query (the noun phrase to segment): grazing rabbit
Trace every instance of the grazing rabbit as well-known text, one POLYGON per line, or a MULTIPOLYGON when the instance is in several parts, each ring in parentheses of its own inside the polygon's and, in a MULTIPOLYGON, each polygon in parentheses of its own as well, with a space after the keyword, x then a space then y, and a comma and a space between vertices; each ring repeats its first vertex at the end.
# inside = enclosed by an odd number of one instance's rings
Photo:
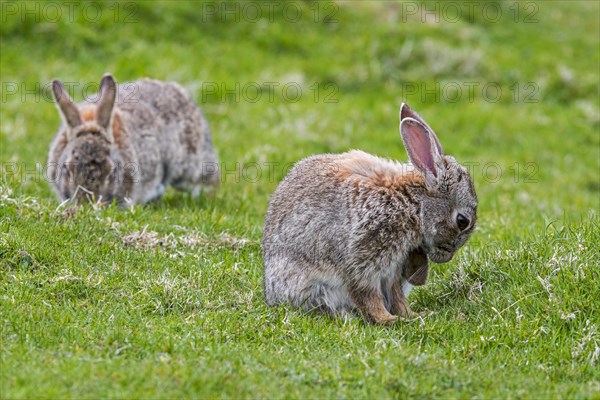
POLYGON ((120 204, 127 202, 142 204, 161 197, 169 184, 178 189, 190 190, 196 196, 202 188, 215 188, 219 182, 219 173, 208 124, 201 111, 178 84, 145 79, 117 86, 113 77, 107 73, 102 79, 96 102, 87 101, 76 106, 60 81, 54 79, 52 87, 57 106, 63 119, 63 123, 50 146, 48 176, 60 201, 74 198, 78 203, 89 197, 109 202, 115 199, 120 204))
POLYGON ((356 150, 341 154, 328 154, 312 156, 297 163, 273 194, 266 217, 262 247, 264 265, 266 302, 270 305, 286 303, 309 310, 315 309, 334 314, 357 309, 373 323, 387 324, 413 314, 406 299, 413 285, 424 285, 428 275, 428 258, 435 263, 448 262, 475 229, 477 204, 473 181, 467 170, 452 157, 444 154, 439 140, 425 121, 404 103, 400 110, 400 132, 411 163, 405 164, 380 158, 356 150))

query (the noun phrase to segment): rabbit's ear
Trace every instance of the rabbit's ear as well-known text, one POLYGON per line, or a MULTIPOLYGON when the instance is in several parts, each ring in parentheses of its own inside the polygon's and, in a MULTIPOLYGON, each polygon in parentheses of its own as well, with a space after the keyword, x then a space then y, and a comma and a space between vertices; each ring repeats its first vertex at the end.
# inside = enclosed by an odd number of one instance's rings
POLYGON ((402 103, 400 111, 400 119, 401 121, 406 118, 410 118, 414 119, 422 124, 428 130, 432 140, 436 146, 438 152, 440 156, 443 156, 444 154, 442 146, 439 140, 433 130, 420 115, 410 108, 406 103, 402 103))
POLYGON ((440 174, 436 165, 440 158, 436 146, 432 141, 430 134, 426 127, 413 118, 407 117, 401 121, 400 126, 401 136, 411 162, 425 177, 428 183, 432 185, 436 182, 439 175, 440 174))
POLYGON ((110 74, 106 74, 102 79, 100 86, 100 99, 97 106, 96 115, 96 122, 105 128, 108 128, 111 121, 116 95, 116 83, 114 79, 110 74))
POLYGON ((52 85, 53 94, 58 108, 62 116, 64 121, 68 126, 72 128, 81 125, 82 122, 80 114, 77 107, 73 101, 68 94, 63 85, 59 80, 53 80, 52 85))

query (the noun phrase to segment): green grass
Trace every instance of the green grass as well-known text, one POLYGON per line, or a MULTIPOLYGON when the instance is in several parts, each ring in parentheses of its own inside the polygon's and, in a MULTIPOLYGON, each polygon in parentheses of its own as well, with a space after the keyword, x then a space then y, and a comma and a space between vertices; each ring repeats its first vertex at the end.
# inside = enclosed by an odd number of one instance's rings
POLYGON ((482 6, 456 20, 440 7, 438 24, 433 13, 407 15, 406 3, 433 10, 444 3, 353 2, 349 3, 294 3, 304 12, 297 22, 284 19, 282 2, 260 21, 251 21, 235 3, 226 3, 233 14, 208 12, 212 5, 223 11, 221 3, 176 2, 96 3, 102 12, 97 21, 85 20, 82 3, 56 21, 45 3, 26 3, 39 14, 21 14, 25 3, 1 2, 0 214, 0 398, 200 397, 351 398, 600 398, 600 226, 599 2, 489 2, 504 13, 497 23, 482 15, 482 6), (406 160, 398 132, 398 107, 404 99, 435 128, 447 152, 472 167, 480 202, 477 232, 451 263, 433 266, 429 283, 411 294, 411 305, 424 317, 389 327, 370 326, 357 317, 344 320, 264 304, 259 241, 269 197, 291 163, 311 154, 359 148, 378 155, 406 160), (210 123, 224 171, 222 186, 214 198, 191 199, 188 195, 169 190, 162 202, 126 210, 86 206, 77 211, 59 206, 43 176, 48 147, 60 120, 44 86, 54 77, 82 84, 70 92, 81 100, 83 83, 96 83, 107 70, 121 82, 145 76, 181 82, 202 106, 210 123), (281 88, 291 81, 303 89, 297 101, 286 97, 281 88), (495 103, 480 90, 486 84, 500 87, 503 93, 495 103), (263 90, 261 100, 250 102, 254 82, 263 90), (226 94, 237 83, 249 93, 226 94), (473 99, 467 98, 467 85, 477 85, 473 99), (254 165, 261 167, 262 175, 254 180, 254 165), (453 102, 456 86, 464 92, 453 102), (523 20, 531 11, 536 22, 523 20), (279 85, 269 93, 268 81, 279 85), (333 10, 333 20, 322 17, 333 10), (134 22, 124 20, 130 11, 134 22))

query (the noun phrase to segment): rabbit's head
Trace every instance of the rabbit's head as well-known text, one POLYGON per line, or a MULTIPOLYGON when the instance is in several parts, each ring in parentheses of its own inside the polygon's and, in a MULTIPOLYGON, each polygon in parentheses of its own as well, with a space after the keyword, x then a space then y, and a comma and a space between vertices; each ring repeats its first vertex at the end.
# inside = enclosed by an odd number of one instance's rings
POLYGON ((97 103, 84 106, 80 109, 71 99, 60 81, 54 80, 52 85, 55 101, 64 121, 67 143, 61 159, 61 165, 57 166, 60 172, 59 180, 61 193, 65 199, 74 197, 79 203, 92 193, 97 200, 100 195, 105 200, 110 200, 115 190, 115 163, 111 153, 113 140, 112 123, 112 116, 116 95, 116 84, 112 76, 107 74, 103 78, 100 85, 99 99, 97 103))
POLYGON ((441 263, 451 260, 456 251, 465 243, 474 230, 477 216, 477 199, 472 178, 467 169, 462 166, 452 157, 444 154, 441 144, 433 131, 425 121, 404 103, 400 111, 400 128, 402 139, 412 164, 423 175, 426 189, 422 199, 421 216, 423 235, 422 247, 433 262, 441 263))

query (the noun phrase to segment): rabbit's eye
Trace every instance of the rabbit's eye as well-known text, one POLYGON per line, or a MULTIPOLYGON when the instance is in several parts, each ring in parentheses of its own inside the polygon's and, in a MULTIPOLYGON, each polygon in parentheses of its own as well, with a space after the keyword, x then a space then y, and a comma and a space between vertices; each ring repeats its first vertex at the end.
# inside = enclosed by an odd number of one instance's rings
POLYGON ((463 215, 459 213, 458 213, 456 218, 456 222, 458 227, 461 231, 466 229, 469 226, 470 222, 468 218, 463 215))

